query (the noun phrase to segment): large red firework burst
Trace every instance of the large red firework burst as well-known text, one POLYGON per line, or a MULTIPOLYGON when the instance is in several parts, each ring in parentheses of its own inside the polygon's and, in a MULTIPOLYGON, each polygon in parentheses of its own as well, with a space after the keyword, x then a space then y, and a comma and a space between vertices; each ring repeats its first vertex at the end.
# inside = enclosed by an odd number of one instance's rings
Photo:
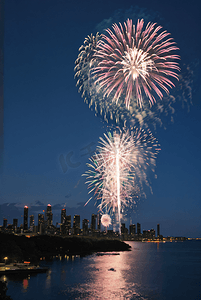
POLYGON ((120 23, 118 24, 113 24, 113 30, 106 29, 107 35, 102 34, 101 38, 98 42, 94 56, 96 64, 92 68, 91 73, 94 79, 97 90, 102 90, 105 98, 112 97, 112 101, 118 102, 119 100, 124 101, 127 109, 132 101, 136 101, 141 108, 145 99, 148 99, 150 105, 154 105, 156 95, 162 100, 164 90, 168 94, 170 88, 174 87, 173 78, 178 79, 178 71, 180 70, 178 63, 179 56, 173 53, 178 49, 170 35, 167 31, 161 31, 162 26, 156 26, 156 23, 148 23, 143 31, 144 20, 137 21, 137 26, 133 25, 132 20, 128 19, 124 26, 120 23))

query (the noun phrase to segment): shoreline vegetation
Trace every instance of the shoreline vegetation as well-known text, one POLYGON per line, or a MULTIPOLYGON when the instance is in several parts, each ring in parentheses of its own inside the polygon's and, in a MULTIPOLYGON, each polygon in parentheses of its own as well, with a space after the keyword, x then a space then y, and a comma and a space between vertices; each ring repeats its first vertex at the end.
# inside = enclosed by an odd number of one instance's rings
POLYGON ((5 262, 5 256, 7 259, 6 263, 28 261, 32 263, 36 263, 45 257, 47 259, 57 255, 79 255, 84 256, 96 252, 128 251, 130 250, 131 246, 122 241, 118 239, 100 238, 91 237, 75 236, 65 237, 44 235, 34 236, 29 238, 23 235, 19 236, 12 234, 8 234, 0 233, 0 262, 5 262))

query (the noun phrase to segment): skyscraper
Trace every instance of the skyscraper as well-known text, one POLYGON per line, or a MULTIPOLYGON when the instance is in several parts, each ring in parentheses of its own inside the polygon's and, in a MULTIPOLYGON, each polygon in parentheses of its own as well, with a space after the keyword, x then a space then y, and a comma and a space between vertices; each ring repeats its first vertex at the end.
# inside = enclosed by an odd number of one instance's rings
POLYGON ((74 215, 73 226, 73 232, 75 235, 79 234, 80 228, 80 215, 74 215))
POLYGON ((98 214, 97 215, 97 227, 98 231, 101 231, 101 217, 100 213, 98 214))
POLYGON ((40 234, 44 233, 44 227, 45 223, 44 218, 44 214, 38 214, 38 231, 40 234))
POLYGON ((66 216, 66 223, 65 221, 66 227, 66 232, 69 236, 71 233, 71 215, 67 215, 69 216, 66 216))
POLYGON ((38 227, 40 227, 40 224, 44 224, 44 215, 42 214, 38 214, 38 227))
POLYGON ((7 228, 7 219, 5 217, 3 220, 3 228, 7 228))
POLYGON ((46 218, 47 226, 50 227, 52 226, 52 222, 53 216, 52 211, 51 204, 48 204, 47 207, 46 214, 46 218))
POLYGON ((96 230, 96 223, 97 215, 93 214, 92 213, 91 220, 91 230, 94 231, 96 230))
POLYGON ((27 230, 28 230, 28 206, 24 206, 24 222, 23 227, 24 231, 27 230))
POLYGON ((161 236, 160 235, 160 224, 157 224, 157 237, 161 236))
POLYGON ((131 235, 135 235, 136 233, 136 225, 134 224, 130 224, 129 227, 129 234, 131 235))
POLYGON ((89 220, 85 219, 83 219, 82 224, 83 233, 84 235, 88 234, 88 228, 89 220))
POLYGON ((155 230, 153 229, 151 229, 150 232, 151 239, 155 239, 155 230))
POLYGON ((13 229, 16 230, 17 230, 18 223, 18 219, 13 219, 13 229))
POLYGON ((33 231, 34 223, 34 215, 30 215, 30 230, 33 231))
POLYGON ((61 223, 63 226, 66 222, 66 210, 64 207, 61 211, 61 223))
POLYGON ((121 234, 125 234, 125 230, 126 232, 125 228, 126 230, 125 224, 126 223, 121 223, 121 234))
POLYGON ((137 233, 138 235, 141 234, 141 226, 138 222, 137 224, 137 233))

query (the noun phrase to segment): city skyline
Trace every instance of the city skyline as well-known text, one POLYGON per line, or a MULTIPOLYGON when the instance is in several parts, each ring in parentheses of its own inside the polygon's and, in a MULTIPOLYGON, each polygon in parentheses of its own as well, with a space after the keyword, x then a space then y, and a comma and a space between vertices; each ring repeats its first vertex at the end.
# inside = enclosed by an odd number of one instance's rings
MULTIPOLYGON (((78 92, 74 75, 74 68, 79 49, 88 33, 102 32, 106 25, 110 26, 112 22, 122 22, 131 17, 134 23, 143 16, 145 23, 155 21, 171 34, 179 48, 181 75, 186 81, 184 86, 180 80, 170 94, 176 97, 173 114, 162 114, 162 126, 156 122, 156 128, 150 123, 151 131, 161 145, 161 150, 156 161, 156 174, 148 174, 153 195, 149 190, 145 190, 147 198, 141 198, 136 207, 130 209, 122 222, 128 223, 137 220, 147 228, 152 228, 154 224, 160 223, 165 235, 171 235, 176 231, 176 235, 195 237, 200 236, 201 228, 200 214, 201 208, 200 172, 201 166, 200 153, 201 103, 199 95, 200 62, 200 51, 196 41, 200 24, 198 10, 189 8, 187 15, 183 9, 179 14, 172 12, 171 5, 164 8, 162 3, 155 4, 145 0, 142 7, 133 7, 133 1, 109 3, 100 6, 98 10, 94 3, 80 3, 79 12, 75 3, 49 1, 49 6, 42 2, 26 3, 21 0, 17 4, 13 1, 5 3, 4 71, 4 160, 1 172, 0 217, 0 225, 4 217, 20 219, 22 208, 26 205, 32 209, 31 215, 46 208, 48 203, 52 203, 53 220, 64 206, 70 215, 78 214, 90 220, 90 215, 95 212, 94 202, 84 205, 89 199, 88 190, 81 175, 87 170, 86 163, 97 147, 99 138, 112 128, 102 118, 94 115, 94 111, 90 111, 78 92), (186 22, 192 26, 183 27, 186 22), (73 17, 75 13, 77 17, 76 23, 73 17), (188 47, 185 46, 188 39, 188 47), (182 98, 184 106, 182 109, 182 98)), ((173 2, 177 9, 181 7, 173 2)))
MULTIPOLYGON (((99 213, 94 214, 93 212, 91 215, 91 222, 85 218, 80 218, 80 215, 76 214, 72 217, 66 213, 66 208, 62 208, 60 214, 60 222, 53 222, 53 214, 51 204, 48 204, 45 211, 44 209, 42 213, 35 214, 36 218, 33 214, 29 214, 28 211, 29 210, 28 206, 24 206, 24 213, 21 217, 23 221, 21 224, 17 218, 13 218, 13 223, 7 221, 9 220, 3 217, 3 224, 0 228, 1 230, 5 230, 6 228, 14 230, 13 232, 17 232, 17 229, 21 229, 21 234, 30 232, 34 233, 47 234, 44 228, 53 228, 58 229, 57 225, 60 226, 60 233, 70 235, 78 235, 81 233, 88 236, 89 231, 93 232, 98 231, 100 232, 109 230, 111 232, 119 232, 114 219, 110 226, 106 228, 101 222, 101 214, 99 213)), ((136 221, 136 223, 132 222, 125 224, 125 222, 121 222, 121 234, 124 235, 125 234, 141 236, 145 238, 162 237, 161 232, 160 225, 159 223, 155 224, 156 230, 153 225, 151 229, 144 229, 139 222, 136 221)), ((185 237, 180 235, 167 235, 167 237, 181 237, 185 237)), ((190 238, 192 237, 184 236, 190 238)))
MULTIPOLYGON (((60 233, 68 235, 78 235, 81 233, 87 236, 91 230, 91 234, 92 233, 104 231, 107 233, 106 227, 101 223, 101 213, 91 215, 91 223, 88 219, 83 219, 81 223, 80 215, 75 215, 71 221, 71 215, 67 215, 65 208, 61 209, 61 213, 60 217, 61 219, 60 223, 56 222, 56 228, 53 222, 53 216, 51 204, 47 204, 46 211, 43 210, 43 213, 38 213, 38 222, 34 220, 34 215, 28 215, 28 206, 24 206, 23 223, 18 226, 18 219, 14 218, 11 225, 5 217, 3 220, 3 226, 0 227, 0 229, 4 231, 4 230, 8 229, 8 231, 12 228, 13 232, 22 234, 31 232, 36 234, 37 232, 41 234, 48 234, 48 230, 54 229, 58 229, 57 226, 60 226, 60 233), (20 228, 21 232, 18 232, 20 228)), ((138 236, 142 235, 151 234, 152 238, 156 236, 156 237, 160 238, 160 224, 157 224, 157 235, 154 235, 156 231, 152 228, 151 230, 141 230, 141 223, 134 224, 130 224, 128 229, 125 225, 125 223, 121 223, 121 234, 138 235, 138 236)), ((110 232, 119 232, 113 219, 112 225, 108 229, 110 228, 110 232)))

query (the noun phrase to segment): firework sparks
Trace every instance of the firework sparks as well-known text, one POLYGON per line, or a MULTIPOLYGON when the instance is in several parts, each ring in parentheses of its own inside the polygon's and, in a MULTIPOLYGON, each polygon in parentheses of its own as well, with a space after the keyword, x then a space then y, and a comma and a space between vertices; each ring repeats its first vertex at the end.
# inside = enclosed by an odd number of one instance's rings
POLYGON ((172 97, 163 97, 163 91, 167 92, 174 84, 171 80, 178 77, 179 66, 177 62, 180 57, 172 53, 179 48, 176 48, 174 40, 168 36, 171 34, 161 30, 162 27, 149 22, 143 31, 143 20, 138 21, 136 28, 132 23, 132 19, 123 25, 113 24, 113 30, 107 29, 107 35, 92 34, 85 39, 84 44, 80 47, 78 57, 75 63, 75 75, 81 95, 90 108, 94 110, 96 115, 101 115, 106 122, 124 125, 127 121, 133 126, 137 125, 142 126, 148 122, 155 124, 159 122, 161 126, 161 111, 159 107, 164 106, 163 111, 166 116, 169 111, 169 107, 172 103, 172 97), (156 101, 158 94, 159 98, 163 98, 163 102, 156 101), (155 101, 157 105, 152 105, 155 101))
MULTIPOLYGON (((160 150, 157 142, 149 130, 147 134, 144 130, 135 130, 129 133, 129 131, 123 132, 119 129, 112 133, 105 134, 105 139, 100 138, 100 144, 97 148, 97 151, 90 160, 88 165, 90 169, 83 175, 87 176, 87 182, 90 190, 89 193, 94 192, 95 197, 99 203, 98 206, 101 212, 105 211, 108 213, 115 214, 119 227, 119 231, 121 234, 121 214, 124 208, 134 201, 134 195, 141 190, 143 190, 143 183, 149 184, 146 171, 149 166, 154 172, 155 160, 156 156, 159 150, 160 150)), ((88 202, 93 198, 91 197, 88 202)))
POLYGON ((78 57, 75 62, 76 65, 74 69, 75 71, 75 78, 77 78, 77 82, 76 85, 79 86, 79 91, 87 103, 88 101, 87 92, 91 89, 90 84, 90 69, 93 63, 95 50, 97 45, 97 43, 100 37, 99 33, 96 33, 95 37, 93 34, 92 34, 86 38, 85 39, 84 43, 79 49, 79 53, 78 57))
POLYGON ((101 218, 101 224, 105 227, 107 228, 107 226, 108 228, 111 223, 111 219, 109 215, 107 214, 103 214, 101 218))
POLYGON ((97 44, 96 50, 94 54, 94 61, 96 65, 93 67, 91 72, 98 90, 102 90, 105 98, 112 97, 113 102, 121 101, 125 98, 125 104, 128 109, 131 101, 137 101, 138 105, 142 108, 144 98, 148 98, 150 106, 154 104, 156 100, 152 92, 158 95, 161 100, 163 96, 162 90, 169 94, 169 88, 173 88, 174 84, 169 78, 179 78, 177 73, 180 69, 177 62, 179 56, 171 53, 178 49, 175 44, 169 33, 165 31, 160 32, 161 26, 156 27, 156 23, 148 23, 145 29, 143 30, 144 21, 142 20, 137 22, 137 26, 133 25, 131 20, 128 19, 123 28, 122 23, 112 25, 114 30, 106 29, 107 35, 102 34, 100 39, 97 44))

